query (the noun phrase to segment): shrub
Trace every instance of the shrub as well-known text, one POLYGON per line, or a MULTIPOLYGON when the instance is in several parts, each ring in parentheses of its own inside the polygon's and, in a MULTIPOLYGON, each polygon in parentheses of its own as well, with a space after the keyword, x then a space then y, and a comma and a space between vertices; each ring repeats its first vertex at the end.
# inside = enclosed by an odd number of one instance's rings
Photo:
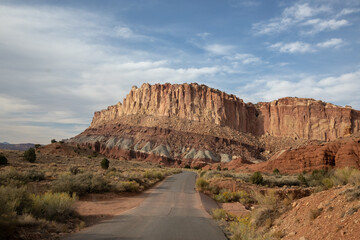
POLYGON ((25 187, 21 187, 19 188, 11 186, 1 186, 0 189, 0 219, 2 215, 3 216, 8 216, 14 213, 19 214, 21 214, 30 206, 31 202, 28 195, 27 191, 25 187))
POLYGON ((41 144, 36 144, 34 145, 35 149, 37 149, 41 147, 41 144))
POLYGON ((74 215, 74 211, 72 206, 76 200, 76 195, 71 196, 67 193, 54 193, 48 192, 42 195, 36 195, 34 194, 30 195, 32 201, 32 205, 30 211, 33 216, 37 218, 43 218, 48 220, 52 220, 64 222, 68 219, 73 215, 74 215))
POLYGON ((34 150, 34 148, 30 148, 24 152, 24 159, 29 162, 31 163, 35 162, 36 158, 35 148, 34 150))
POLYGON ((217 171, 221 171, 221 166, 219 164, 217 167, 217 171))
POLYGON ((321 181, 324 186, 328 189, 332 188, 334 185, 334 183, 332 179, 330 178, 323 178, 322 181, 321 181))
POLYGON ((137 182, 133 181, 121 181, 117 183, 116 188, 119 191, 124 192, 122 191, 129 192, 138 192, 140 188, 140 186, 137 182))
POLYGON ((250 180, 251 183, 256 184, 258 185, 263 183, 263 177, 261 173, 259 172, 254 172, 252 176, 251 176, 249 180, 250 180))
POLYGON ((74 175, 75 175, 81 172, 79 168, 80 167, 75 166, 71 166, 69 169, 70 173, 74 175))
POLYGON ((104 158, 101 162, 101 167, 106 170, 107 169, 109 168, 109 160, 106 158, 104 158))
POLYGON ((217 209, 212 209, 212 217, 217 220, 219 220, 226 219, 228 215, 226 211, 225 210, 220 208, 215 208, 217 209))
POLYGON ((26 179, 26 181, 40 181, 45 179, 45 175, 44 172, 39 171, 34 169, 30 170, 29 171, 24 173, 24 179, 26 179))
POLYGON ((199 191, 203 191, 208 189, 209 185, 209 184, 204 178, 200 177, 198 179, 197 177, 196 183, 196 187, 199 191))
POLYGON ((65 192, 71 194, 75 193, 80 196, 88 193, 92 193, 96 192, 97 193, 104 192, 108 191, 110 187, 109 182, 102 177, 98 175, 94 175, 90 173, 81 173, 76 175, 60 175, 58 179, 54 180, 52 183, 51 189, 55 192, 65 192))
POLYGON ((303 174, 299 174, 298 176, 298 180, 299 180, 301 184, 307 186, 308 184, 306 179, 304 175, 303 174))
POLYGON ((7 165, 8 161, 6 157, 2 154, 0 154, 0 165, 7 165))
POLYGON ((161 180, 165 178, 165 176, 159 171, 147 170, 149 171, 146 171, 143 175, 144 178, 153 179, 157 179, 161 180))
POLYGON ((273 170, 273 174, 278 175, 280 174, 280 171, 276 168, 273 170))
POLYGON ((51 143, 56 143, 57 142, 54 138, 53 140, 52 138, 51 143))
POLYGON ((186 169, 190 169, 191 168, 189 164, 187 164, 183 167, 186 169))

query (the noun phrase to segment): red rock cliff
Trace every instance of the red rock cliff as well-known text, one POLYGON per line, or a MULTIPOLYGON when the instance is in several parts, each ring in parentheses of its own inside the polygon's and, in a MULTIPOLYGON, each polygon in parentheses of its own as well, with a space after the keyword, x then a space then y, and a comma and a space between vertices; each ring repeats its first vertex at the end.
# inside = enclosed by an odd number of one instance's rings
POLYGON ((246 104, 240 99, 235 96, 208 87, 204 85, 192 84, 159 84, 153 85, 147 84, 143 84, 141 88, 133 87, 127 97, 123 100, 123 104, 119 103, 99 112, 95 112, 91 127, 98 125, 107 121, 116 120, 119 116, 138 114, 155 116, 178 117, 184 119, 201 122, 207 122, 222 126, 227 126, 240 131, 245 132, 257 133, 257 124, 256 117, 257 110, 253 104, 246 104))
POLYGON ((283 136, 295 138, 326 140, 331 140, 357 132, 360 128, 360 112, 346 107, 341 107, 311 99, 291 98, 284 98, 268 103, 260 103, 256 105, 244 102, 235 96, 208 87, 204 85, 192 84, 144 84, 139 88, 133 87, 123 102, 109 107, 105 110, 95 112, 91 127, 108 122, 113 121, 122 116, 135 114, 168 117, 176 117, 201 122, 207 122, 222 126, 226 126, 242 132, 250 133, 257 136, 268 134, 274 136, 283 136))

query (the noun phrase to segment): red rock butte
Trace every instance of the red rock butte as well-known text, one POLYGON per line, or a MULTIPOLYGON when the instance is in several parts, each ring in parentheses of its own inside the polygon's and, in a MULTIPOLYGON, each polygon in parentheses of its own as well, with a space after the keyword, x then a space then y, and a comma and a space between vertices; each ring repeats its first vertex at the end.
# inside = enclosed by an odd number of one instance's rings
POLYGON ((97 144, 97 150, 112 157, 137 158, 162 157, 160 161, 164 162, 165 157, 169 163, 182 165, 190 159, 190 163, 202 162, 206 159, 217 162, 229 162, 234 159, 242 158, 254 162, 267 160, 280 150, 302 146, 312 141, 332 141, 359 133, 360 129, 360 112, 349 107, 342 107, 314 99, 291 97, 282 98, 271 102, 247 103, 237 97, 212 88, 194 83, 188 84, 144 84, 138 89, 135 85, 123 101, 95 113, 90 127, 82 133, 69 141, 84 144, 97 144))
POLYGON ((283 98, 270 102, 261 102, 256 104, 246 103, 237 97, 206 86, 194 83, 190 84, 144 84, 139 88, 134 86, 123 102, 109 107, 105 110, 95 112, 91 127, 110 121, 115 121, 122 116, 138 114, 163 117, 176 117, 193 121, 213 123, 220 126, 227 126, 236 130, 258 136, 265 134, 273 136, 282 136, 307 139, 312 139, 328 141, 354 133, 359 132, 360 122, 360 112, 348 107, 342 107, 312 99, 291 97, 283 98))

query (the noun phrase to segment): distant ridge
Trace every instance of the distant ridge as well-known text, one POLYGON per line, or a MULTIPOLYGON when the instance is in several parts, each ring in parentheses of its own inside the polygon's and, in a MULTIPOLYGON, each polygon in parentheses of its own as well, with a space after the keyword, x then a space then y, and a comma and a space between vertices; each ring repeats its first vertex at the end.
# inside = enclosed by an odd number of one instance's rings
POLYGON ((19 150, 23 151, 35 146, 35 144, 31 143, 12 144, 11 144, 7 142, 4 142, 0 143, 0 149, 11 150, 19 150))

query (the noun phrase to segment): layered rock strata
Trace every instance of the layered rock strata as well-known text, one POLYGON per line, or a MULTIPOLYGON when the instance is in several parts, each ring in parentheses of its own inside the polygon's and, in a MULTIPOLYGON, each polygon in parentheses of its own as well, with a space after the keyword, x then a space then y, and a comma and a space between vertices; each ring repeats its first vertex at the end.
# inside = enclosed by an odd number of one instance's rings
POLYGON ((176 117, 193 121, 212 123, 221 126, 226 126, 238 131, 248 133, 257 136, 268 134, 272 136, 277 136, 304 139, 312 139, 328 141, 360 131, 360 112, 348 107, 341 107, 313 99, 291 98, 284 98, 270 102, 262 102, 255 105, 251 103, 245 103, 235 96, 208 87, 204 85, 192 84, 158 84, 154 85, 144 84, 139 88, 133 87, 123 102, 109 107, 105 110, 95 112, 91 127, 117 120, 124 116, 136 114, 159 117, 176 117))
MULTIPOLYGON (((139 88, 133 87, 122 103, 110 106, 106 109, 95 113, 90 127, 68 142, 93 146, 96 151, 111 157, 130 159, 134 158, 157 162, 169 165, 179 165, 192 164, 200 167, 210 163, 217 163, 231 167, 239 167, 245 164, 262 162, 272 157, 272 161, 278 159, 277 164, 286 164, 289 158, 296 162, 301 162, 290 152, 279 156, 279 151, 293 147, 297 148, 311 144, 315 145, 321 141, 332 141, 342 137, 349 136, 360 131, 360 112, 348 107, 341 107, 313 99, 293 98, 284 98, 270 102, 261 102, 256 104, 246 103, 237 97, 203 85, 193 84, 144 84, 139 88)), ((312 167, 331 165, 332 161, 324 162, 320 157, 305 163, 312 167)), ((314 149, 306 150, 302 153, 309 159, 314 149)), ((297 169, 306 169, 306 166, 295 165, 297 169)), ((350 165, 354 165, 355 158, 350 165)), ((268 164, 268 168, 274 167, 268 164)))

